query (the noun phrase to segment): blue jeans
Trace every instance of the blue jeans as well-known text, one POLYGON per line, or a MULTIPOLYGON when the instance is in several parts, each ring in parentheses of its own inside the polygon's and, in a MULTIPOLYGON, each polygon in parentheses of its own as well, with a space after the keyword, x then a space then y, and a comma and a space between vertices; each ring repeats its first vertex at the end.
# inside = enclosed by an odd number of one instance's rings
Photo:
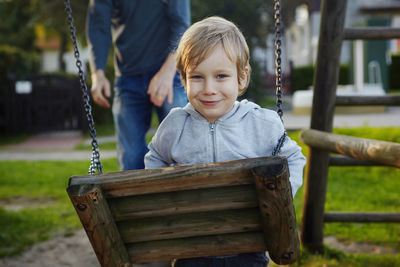
POLYGON ((180 81, 179 75, 177 72, 174 79, 174 90, 173 103, 169 105, 167 98, 161 107, 154 106, 150 100, 150 96, 147 93, 149 83, 158 70, 158 69, 141 75, 123 76, 116 78, 114 87, 113 114, 117 138, 117 152, 120 170, 144 169, 144 156, 148 150, 145 138, 146 134, 150 127, 153 107, 155 107, 158 116, 158 120, 161 122, 173 107, 184 107, 188 102, 186 93, 180 81))
POLYGON ((227 257, 206 257, 198 258, 180 259, 176 261, 174 267, 264 267, 268 266, 269 261, 265 254, 266 253, 247 253, 235 255, 225 256, 227 257))

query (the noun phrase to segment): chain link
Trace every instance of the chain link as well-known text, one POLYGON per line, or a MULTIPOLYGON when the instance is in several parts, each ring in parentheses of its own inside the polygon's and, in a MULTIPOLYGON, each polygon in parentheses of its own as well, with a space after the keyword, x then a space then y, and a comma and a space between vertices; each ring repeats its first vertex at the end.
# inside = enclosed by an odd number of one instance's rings
POLYGON ((281 38, 282 34, 281 29, 282 31, 281 16, 281 5, 280 0, 274 0, 274 7, 275 15, 274 13, 275 25, 275 58, 276 56, 275 63, 275 70, 276 78, 275 76, 276 84, 276 98, 277 112, 281 119, 282 120, 283 113, 282 106, 282 78, 281 55, 281 38))
POLYGON ((89 169, 89 174, 95 174, 97 169, 97 171, 100 175, 102 172, 102 164, 100 160, 100 154, 96 137, 96 131, 94 126, 94 122, 92 114, 92 107, 90 103, 90 99, 87 86, 85 80, 85 76, 82 70, 82 63, 80 59, 80 54, 78 48, 76 33, 76 30, 74 26, 74 21, 72 15, 72 11, 70 3, 70 0, 65 0, 65 11, 66 9, 70 33, 73 45, 74 50, 74 54, 76 61, 82 94, 84 105, 85 110, 88 122, 89 130, 90 135, 92 139, 91 146, 92 144, 92 150, 91 163, 89 169))

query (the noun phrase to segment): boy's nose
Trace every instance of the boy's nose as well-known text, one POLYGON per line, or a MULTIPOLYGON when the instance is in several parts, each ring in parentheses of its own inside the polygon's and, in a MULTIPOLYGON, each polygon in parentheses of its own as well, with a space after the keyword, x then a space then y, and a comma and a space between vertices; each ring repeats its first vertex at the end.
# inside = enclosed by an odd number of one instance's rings
POLYGON ((203 91, 205 94, 215 94, 215 88, 214 84, 211 80, 207 79, 205 82, 204 86, 203 91))

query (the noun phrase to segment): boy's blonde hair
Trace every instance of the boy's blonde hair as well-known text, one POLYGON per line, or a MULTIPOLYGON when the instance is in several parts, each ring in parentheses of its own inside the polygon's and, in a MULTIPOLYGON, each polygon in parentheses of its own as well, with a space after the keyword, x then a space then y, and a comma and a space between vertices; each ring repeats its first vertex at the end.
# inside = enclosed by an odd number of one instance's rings
POLYGON ((221 17, 213 16, 192 24, 183 35, 177 49, 177 69, 179 72, 183 85, 186 86, 186 75, 188 70, 195 68, 219 45, 221 44, 229 59, 236 64, 238 76, 238 81, 242 89, 238 94, 243 94, 247 87, 250 80, 249 49, 242 33, 235 24, 221 17))

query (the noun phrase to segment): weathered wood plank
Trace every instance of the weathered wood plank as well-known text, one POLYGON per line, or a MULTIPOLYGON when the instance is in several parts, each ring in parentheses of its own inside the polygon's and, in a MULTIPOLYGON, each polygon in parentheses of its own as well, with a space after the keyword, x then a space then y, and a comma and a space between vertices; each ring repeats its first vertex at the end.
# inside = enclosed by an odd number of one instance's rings
POLYGON ((249 232, 247 233, 231 234, 211 236, 176 239, 146 242, 127 245, 128 254, 129 254, 132 262, 140 263, 141 262, 162 261, 166 261, 174 259, 179 259, 197 257, 224 255, 265 251, 263 232, 249 232))
POLYGON ((399 15, 400 13, 400 6, 399 4, 395 2, 391 2, 383 4, 380 2, 376 2, 376 4, 369 4, 361 6, 359 10, 363 14, 378 16, 399 15))
POLYGON ((355 213, 345 212, 328 212, 324 214, 324 222, 344 222, 367 223, 400 223, 400 213, 394 213, 372 212, 355 213))
POLYGON ((400 28, 386 27, 366 27, 362 28, 346 28, 344 31, 344 39, 347 40, 378 40, 399 39, 400 37, 400 28))
MULTIPOLYGON (((127 242, 136 241, 132 243, 125 243, 130 258, 136 262, 145 261, 161 261, 173 258, 181 258, 230 254, 250 252, 265 251, 264 237, 261 231, 262 222, 255 198, 254 177, 261 173, 266 177, 288 176, 287 159, 280 157, 266 157, 254 159, 247 159, 221 163, 203 164, 173 168, 156 169, 148 172, 144 170, 133 172, 133 177, 125 173, 116 173, 116 178, 111 174, 94 177, 72 177, 68 189, 71 195, 85 196, 91 194, 94 188, 100 187, 102 192, 113 192, 108 194, 107 201, 112 204, 114 214, 119 218, 117 234, 127 242), (150 203, 153 196, 156 201, 165 201, 170 203, 159 203, 162 208, 152 208, 150 203), (200 199, 196 200, 205 213, 194 210, 194 203, 197 195, 200 199), (141 208, 132 202, 138 199, 147 207, 141 208), (142 242, 136 242, 145 240, 152 239, 168 239, 142 242), (183 199, 191 193, 194 195, 187 200, 183 199), (233 231, 246 233, 225 234, 233 231), (152 210, 156 210, 157 216, 152 214, 152 210), (177 215, 175 209, 183 213, 177 215), (214 201, 206 200, 212 196, 214 201), (196 237, 184 237, 192 234, 196 237), (169 210, 163 212, 163 207, 169 210), (136 207, 130 208, 131 203, 136 207), (219 193, 223 191, 228 193, 219 193)), ((295 220, 271 223, 278 228, 264 229, 267 240, 273 247, 280 243, 286 244, 288 235, 280 235, 280 240, 268 237, 282 228, 288 228, 295 229, 295 220)), ((108 230, 110 224, 116 228, 113 217, 107 206, 108 215, 103 216, 103 221, 96 220, 102 233, 108 230)), ((287 208, 293 209, 285 199, 291 200, 290 186, 288 191, 283 191, 277 195, 271 195, 279 198, 286 205, 278 206, 284 210, 277 213, 288 214, 287 208), (281 193, 288 196, 282 197, 281 193)), ((106 245, 101 244, 101 238, 92 242, 98 248, 110 247, 106 238, 106 245)), ((90 231, 98 226, 94 223, 84 226, 90 231)), ((278 203, 277 199, 269 200, 263 200, 278 203)), ((92 211, 95 217, 99 211, 92 211)), ((121 251, 117 248, 109 251, 121 251)), ((273 217, 269 220, 281 219, 273 217)))
MULTIPOLYGON (((117 223, 122 238, 125 243, 133 243, 158 240, 171 239, 199 236, 216 235, 230 233, 236 233, 261 230, 261 220, 258 208, 251 209, 231 210, 202 213, 196 213, 170 216, 158 217, 130 220, 117 223)), ((286 222, 281 223, 286 224, 286 222)))
POLYGON ((400 106, 400 95, 390 95, 368 96, 356 96, 349 95, 345 96, 337 96, 336 99, 336 103, 335 101, 336 106, 391 106, 400 106))
POLYGON ((130 261, 126 248, 119 234, 119 232, 114 221, 111 216, 109 209, 101 190, 98 186, 87 185, 84 192, 75 191, 76 188, 68 188, 67 191, 69 196, 86 232, 99 261, 102 266, 130 266, 130 261))
POLYGON ((315 130, 307 129, 300 132, 300 137, 304 143, 311 147, 325 150, 362 160, 372 161, 400 168, 400 144, 398 143, 388 142, 354 137, 323 132, 315 130))
POLYGON ((248 184, 254 183, 249 173, 249 169, 266 164, 272 166, 279 164, 284 160, 280 157, 262 157, 254 159, 246 159, 234 161, 215 163, 200 164, 194 165, 147 170, 141 170, 111 173, 106 175, 80 176, 70 177, 70 186, 76 186, 88 184, 97 184, 101 185, 103 192, 106 197, 117 197, 148 194, 155 193, 204 188, 209 188, 221 186, 248 184))
POLYGON ((283 172, 277 176, 271 176, 271 171, 267 172, 262 168, 254 168, 255 182, 258 198, 267 249, 272 260, 278 264, 290 264, 296 261, 300 254, 300 246, 298 234, 296 228, 296 221, 295 212, 292 200, 291 186, 289 180, 289 173, 287 165, 281 165, 283 172))
POLYGON ((184 214, 188 213, 231 209, 252 208, 258 206, 254 185, 243 185, 241 186, 226 187, 192 190, 177 191, 120 198, 111 198, 108 203, 111 211, 116 221, 142 218, 184 214))

